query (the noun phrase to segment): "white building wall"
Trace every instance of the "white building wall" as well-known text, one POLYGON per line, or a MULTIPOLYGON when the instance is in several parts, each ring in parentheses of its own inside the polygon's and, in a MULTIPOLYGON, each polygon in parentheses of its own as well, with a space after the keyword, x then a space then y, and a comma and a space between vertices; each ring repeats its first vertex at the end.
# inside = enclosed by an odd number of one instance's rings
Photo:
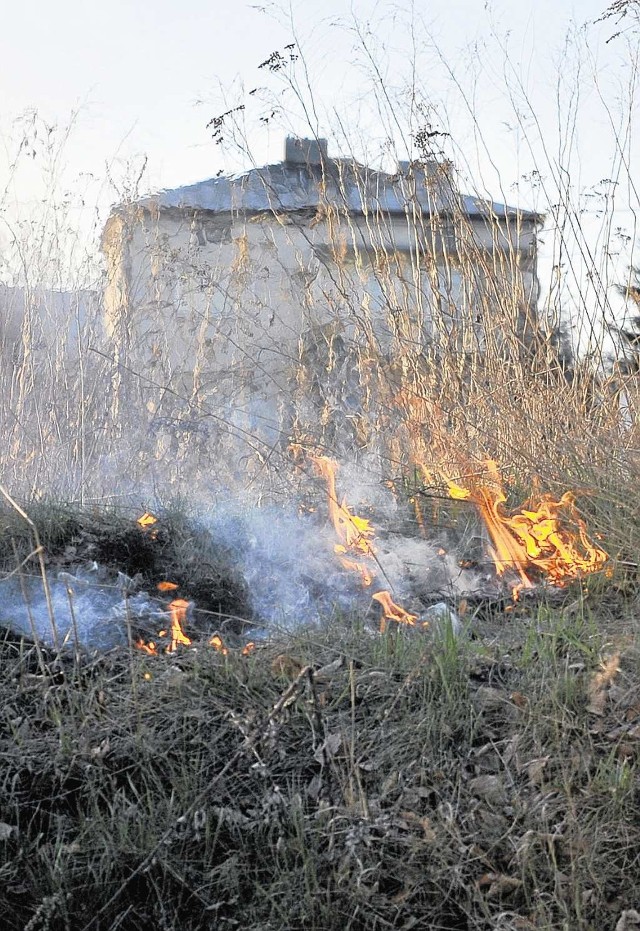
POLYGON ((236 427, 276 437, 290 414, 283 414, 297 390, 326 395, 332 376, 355 397, 354 368, 418 357, 429 342, 454 339, 462 353, 483 348, 488 319, 492 332, 502 317, 506 323, 522 313, 528 296, 535 291, 534 270, 528 257, 533 247, 533 229, 511 231, 510 238, 486 222, 465 222, 463 229, 417 228, 403 218, 349 218, 329 212, 322 217, 267 214, 247 219, 170 210, 155 213, 138 210, 127 216, 113 215, 104 237, 108 274, 105 302, 108 327, 126 370, 137 374, 136 390, 153 411, 160 386, 167 386, 183 398, 204 401, 218 418, 232 420, 236 427), (315 371, 304 371, 307 361, 315 371))

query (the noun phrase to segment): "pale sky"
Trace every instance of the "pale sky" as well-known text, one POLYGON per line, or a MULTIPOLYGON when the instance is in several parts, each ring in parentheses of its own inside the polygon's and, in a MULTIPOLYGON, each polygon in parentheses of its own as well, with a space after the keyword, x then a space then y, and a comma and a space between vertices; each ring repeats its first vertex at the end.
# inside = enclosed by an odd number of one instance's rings
POLYGON ((556 195, 551 184, 537 188, 524 179, 534 168, 561 181, 568 165, 574 189, 602 195, 600 180, 616 177, 623 225, 633 228, 633 195, 623 190, 620 151, 614 136, 624 134, 637 37, 606 41, 616 29, 615 22, 596 24, 608 0, 419 0, 403 2, 363 0, 293 0, 292 5, 201 0, 114 0, 100 4, 83 0, 34 0, 4 5, 0 35, 0 209, 16 212, 41 197, 50 168, 46 149, 57 158, 58 197, 69 191, 74 204, 83 196, 85 211, 99 205, 102 217, 119 195, 105 179, 111 178, 122 193, 146 162, 139 192, 185 184, 250 165, 250 159, 214 144, 206 122, 232 105, 245 104, 245 127, 252 157, 257 163, 280 160, 286 130, 328 135, 332 154, 349 154, 390 165, 385 138, 399 127, 385 127, 377 111, 382 86, 390 108, 404 125, 413 101, 421 98, 434 108, 412 118, 452 134, 445 142, 464 179, 472 178, 495 197, 543 210, 556 195), (258 66, 273 52, 295 41, 299 59, 277 74, 258 66), (35 111, 40 119, 37 137, 24 114, 35 111), (72 113, 76 114, 62 154, 59 145, 72 113), (57 128, 49 137, 43 130, 44 122, 57 128), (24 138, 23 150, 15 164, 16 148, 24 138))

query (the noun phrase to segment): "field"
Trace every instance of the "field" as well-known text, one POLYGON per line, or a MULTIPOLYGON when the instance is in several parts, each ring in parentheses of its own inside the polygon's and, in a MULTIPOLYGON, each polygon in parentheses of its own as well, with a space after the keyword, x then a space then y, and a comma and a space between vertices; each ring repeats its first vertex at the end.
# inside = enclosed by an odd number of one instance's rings
MULTIPOLYGON (((0 198, 6 240, 0 297, 0 926, 8 931, 190 931, 235 928, 251 931, 375 931, 430 928, 445 931, 631 931, 640 927, 640 317, 640 286, 631 233, 617 225, 620 206, 636 221, 630 134, 638 65, 631 54, 616 113, 597 84, 614 145, 596 193, 579 188, 579 97, 564 74, 558 77, 558 160, 521 86, 507 86, 516 128, 534 168, 514 186, 536 203, 537 231, 526 248, 490 207, 483 241, 463 208, 430 216, 415 199, 407 201, 405 249, 397 249, 383 210, 358 213, 339 203, 283 218, 283 211, 236 220, 227 240, 234 259, 221 270, 204 234, 165 239, 160 220, 138 269, 157 289, 134 301, 122 283, 128 263, 110 264, 75 225, 77 203, 59 191, 66 134, 31 116, 7 161, 17 178, 27 157, 44 167, 43 217, 15 218, 10 183, 0 198), (282 253, 255 238, 260 224, 280 244, 282 253), (121 296, 117 319, 106 311, 109 288, 121 296), (320 230, 327 233, 322 249, 303 251, 320 230)), ((363 31, 358 52, 370 72, 380 159, 413 157, 413 170, 468 166, 467 151, 419 88, 391 94, 363 31)), ((293 77, 298 54, 292 45, 262 62, 269 93, 315 113, 310 88, 293 77)), ((215 140, 253 163, 241 105, 212 120, 215 140)), ((114 252, 138 235, 140 174, 117 190, 122 215, 132 220, 114 252)), ((335 130, 347 166, 364 156, 367 132, 349 135, 335 130)), ((459 85, 479 151, 486 148, 472 100, 459 85)), ((635 4, 619 0, 609 14, 635 17, 635 4)))
MULTIPOLYGON (((569 929, 632 928, 639 892, 640 653, 636 572, 619 569, 614 578, 593 577, 548 597, 541 592, 517 605, 480 603, 463 618, 463 633, 455 637, 449 624, 427 631, 391 623, 384 634, 361 614, 335 614, 294 632, 274 632, 247 654, 240 629, 226 622, 226 655, 198 638, 198 623, 186 626, 195 644, 154 656, 127 646, 97 653, 71 647, 58 653, 41 641, 2 634, 1 912, 6 929, 156 928, 361 929, 429 927, 446 929, 569 929)), ((96 527, 95 514, 41 506, 34 509, 34 523, 52 575, 69 559, 68 545, 99 547, 103 561, 144 569, 148 582, 175 569, 188 595, 202 583, 200 562, 187 577, 180 563, 188 522, 174 514, 166 518, 161 565, 145 563, 141 531, 133 521, 111 515, 96 527)), ((9 508, 3 517, 4 562, 8 566, 29 549, 33 530, 9 508)), ((218 596, 234 607, 222 560, 217 557, 218 596)), ((192 541, 201 554, 209 547, 207 569, 210 591, 216 547, 195 537, 192 541)))

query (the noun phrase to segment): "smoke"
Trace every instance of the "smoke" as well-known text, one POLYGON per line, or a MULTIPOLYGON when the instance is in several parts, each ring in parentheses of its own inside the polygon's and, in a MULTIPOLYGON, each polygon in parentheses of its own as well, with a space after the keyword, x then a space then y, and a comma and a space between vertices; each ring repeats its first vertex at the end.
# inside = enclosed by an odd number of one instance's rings
POLYGON ((159 604, 143 592, 129 596, 127 590, 131 581, 124 575, 111 572, 93 563, 77 569, 74 573, 62 572, 47 578, 48 596, 41 576, 24 576, 21 582, 13 578, 2 584, 3 601, 0 616, 2 622, 18 633, 37 638, 45 644, 54 645, 54 626, 61 644, 74 644, 76 635, 80 644, 90 649, 105 650, 127 643, 127 617, 135 616, 138 621, 156 625, 166 616, 159 604))
MULTIPOLYGON (((344 568, 334 550, 337 539, 327 515, 327 488, 321 478, 304 481, 304 497, 292 492, 285 506, 248 504, 230 496, 200 510, 192 525, 196 536, 199 527, 221 552, 244 585, 256 627, 249 636, 268 636, 269 631, 319 623, 338 611, 346 617, 353 612, 366 616, 374 593, 388 589, 393 599, 420 617, 426 617, 429 607, 442 602, 454 608, 459 598, 486 590, 493 580, 465 567, 458 548, 442 536, 427 540, 416 535, 416 527, 406 529, 406 517, 388 485, 372 480, 373 470, 347 466, 338 473, 338 488, 353 512, 371 516, 375 534, 372 542, 375 555, 367 558, 375 579, 365 588, 358 572, 344 568)), ((0 612, 0 621, 16 631, 53 644, 52 613, 60 640, 72 645, 76 637, 88 649, 106 650, 128 642, 129 628, 153 636, 168 624, 166 603, 154 593, 142 590, 113 566, 109 568, 92 563, 72 568, 69 572, 51 573, 48 579, 49 600, 40 577, 12 578, 0 584, 3 597, 0 612)), ((197 642, 200 618, 196 599, 188 631, 197 642)), ((376 605, 370 616, 378 616, 380 608, 376 605)))
POLYGON ((362 593, 357 577, 343 570, 333 552, 334 537, 331 528, 320 525, 316 513, 301 513, 272 506, 249 508, 232 502, 224 507, 219 507, 207 517, 206 524, 212 535, 230 551, 247 587, 255 614, 268 626, 289 628, 306 623, 313 623, 333 609, 352 610, 368 603, 368 597, 362 593))

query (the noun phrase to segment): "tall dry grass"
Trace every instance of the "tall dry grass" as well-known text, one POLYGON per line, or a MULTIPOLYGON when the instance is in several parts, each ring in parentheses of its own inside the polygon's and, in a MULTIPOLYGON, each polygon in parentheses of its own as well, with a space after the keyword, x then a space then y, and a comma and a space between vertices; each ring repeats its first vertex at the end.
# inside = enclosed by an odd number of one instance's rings
MULTIPOLYGON (((539 163, 538 177, 547 179, 540 201, 553 200, 543 223, 546 252, 582 268, 573 279, 591 283, 580 295, 580 346, 563 332, 563 293, 529 278, 532 260, 494 215, 487 218, 490 247, 480 245, 452 190, 448 216, 428 223, 408 187, 405 247, 400 255, 387 217, 378 210, 356 218, 339 199, 313 217, 284 216, 275 197, 270 215, 254 219, 265 232, 265 249, 251 248, 252 223, 238 221, 233 228, 235 260, 222 268, 216 250, 198 237, 198 217, 187 218, 175 241, 163 235, 161 217, 139 210, 136 185, 128 193, 119 235, 149 251, 121 289, 118 325, 105 328, 104 290, 113 285, 111 268, 98 277, 76 260, 71 285, 63 222, 50 203, 51 222, 12 233, 14 280, 23 291, 2 293, 6 312, 0 392, 3 431, 2 468, 7 488, 26 497, 56 492, 81 501, 172 488, 197 496, 227 485, 287 496, 296 473, 288 450, 292 443, 359 460, 367 481, 410 474, 416 463, 458 476, 494 458, 522 498, 536 479, 554 491, 570 486, 587 492, 586 504, 617 552, 633 548, 634 489, 638 470, 638 377, 614 362, 612 337, 615 312, 601 262, 607 242, 591 253, 580 230, 582 205, 562 171, 539 163), (293 269, 267 239, 272 226, 300 257, 293 269), (302 324, 294 330, 282 307, 298 302, 302 324), (312 246, 318 225, 324 230, 324 250, 300 251, 300 243, 312 246), (250 388, 257 373, 271 387, 268 401, 250 388), (45 286, 64 281, 72 296, 51 298, 45 286), (272 292, 264 286, 265 266, 280 278, 272 292), (265 348, 278 363, 265 365, 265 348)), ((410 113, 401 114, 370 59, 381 127, 397 157, 410 150, 419 164, 443 159, 442 142, 460 156, 443 133, 430 133, 433 112, 414 99, 410 113)), ((634 190, 623 137, 617 135, 619 182, 626 170, 629 190, 634 190)), ((230 127, 234 143, 248 149, 244 127, 230 127)), ((366 172, 356 173, 356 182, 366 186, 366 172)))

